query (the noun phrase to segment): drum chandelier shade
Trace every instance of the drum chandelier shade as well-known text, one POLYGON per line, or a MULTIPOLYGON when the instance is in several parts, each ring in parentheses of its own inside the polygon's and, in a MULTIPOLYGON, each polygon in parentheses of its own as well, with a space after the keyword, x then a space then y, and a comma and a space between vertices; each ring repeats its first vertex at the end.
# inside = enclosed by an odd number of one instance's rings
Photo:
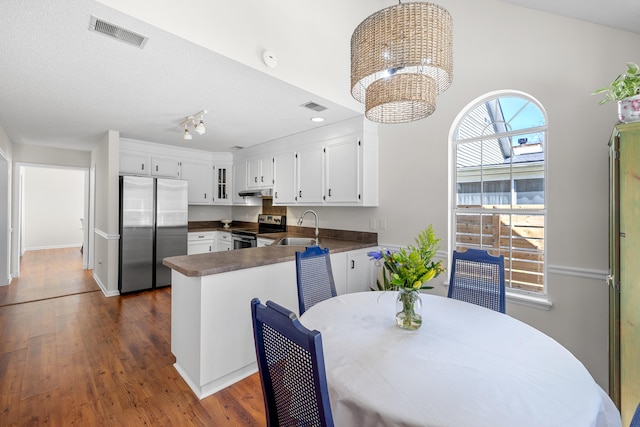
POLYGON ((450 87, 453 77, 453 51, 452 47, 453 25, 451 16, 447 10, 436 4, 420 2, 395 5, 381 10, 366 18, 355 30, 351 39, 351 93, 356 100, 365 104, 365 116, 370 120, 381 123, 402 123, 421 119, 433 113, 436 107, 436 96, 450 87))

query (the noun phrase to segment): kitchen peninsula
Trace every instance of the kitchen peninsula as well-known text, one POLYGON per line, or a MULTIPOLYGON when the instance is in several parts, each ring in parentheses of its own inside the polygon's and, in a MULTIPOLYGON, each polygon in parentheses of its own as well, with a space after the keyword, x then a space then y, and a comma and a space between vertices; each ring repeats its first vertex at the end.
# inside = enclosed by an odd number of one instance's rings
MULTIPOLYGON (((295 252, 304 250, 303 246, 276 245, 281 237, 291 237, 290 233, 269 236, 276 239, 276 243, 270 246, 165 258, 163 263, 172 270, 171 350, 176 358, 175 367, 197 396, 201 399, 218 391, 257 371, 250 313, 250 300, 256 297, 263 301, 273 300, 297 313, 298 309, 296 281, 295 252)), ((375 282, 374 265, 365 254, 377 245, 377 235, 373 233, 356 233, 354 240, 320 237, 320 246, 330 248, 333 274, 338 294, 368 290, 375 282)))

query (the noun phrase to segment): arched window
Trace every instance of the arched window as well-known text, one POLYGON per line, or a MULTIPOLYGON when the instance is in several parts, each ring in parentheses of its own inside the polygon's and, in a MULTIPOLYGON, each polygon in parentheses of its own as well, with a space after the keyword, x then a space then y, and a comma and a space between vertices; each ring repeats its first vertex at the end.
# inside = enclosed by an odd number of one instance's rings
POLYGON ((547 125, 546 114, 538 101, 525 93, 513 91, 501 91, 488 94, 475 100, 460 113, 454 125, 452 134, 451 245, 452 249, 473 248, 484 249, 496 255, 501 252, 505 257, 506 284, 509 291, 546 294, 545 277, 546 181, 547 125))

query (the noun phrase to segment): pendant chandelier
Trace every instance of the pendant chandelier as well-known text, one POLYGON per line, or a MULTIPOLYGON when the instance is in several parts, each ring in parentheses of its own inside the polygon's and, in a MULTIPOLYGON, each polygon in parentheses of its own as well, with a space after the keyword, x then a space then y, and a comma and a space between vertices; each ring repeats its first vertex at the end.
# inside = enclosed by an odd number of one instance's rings
POLYGON ((366 18, 355 30, 351 39, 351 93, 356 100, 365 104, 365 116, 372 121, 382 123, 404 123, 424 118, 435 112, 437 95, 445 91, 451 84, 453 77, 453 60, 452 43, 453 23, 449 12, 439 5, 422 2, 395 5, 381 10, 366 18))

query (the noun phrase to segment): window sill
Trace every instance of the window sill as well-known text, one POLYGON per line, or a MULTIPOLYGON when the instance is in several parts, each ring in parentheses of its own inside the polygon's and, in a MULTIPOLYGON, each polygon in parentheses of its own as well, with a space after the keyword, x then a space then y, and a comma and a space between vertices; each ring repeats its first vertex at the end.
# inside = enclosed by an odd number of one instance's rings
POLYGON ((506 298, 507 302, 548 311, 550 310, 553 304, 546 296, 535 296, 526 294, 514 293, 506 292, 506 298))

